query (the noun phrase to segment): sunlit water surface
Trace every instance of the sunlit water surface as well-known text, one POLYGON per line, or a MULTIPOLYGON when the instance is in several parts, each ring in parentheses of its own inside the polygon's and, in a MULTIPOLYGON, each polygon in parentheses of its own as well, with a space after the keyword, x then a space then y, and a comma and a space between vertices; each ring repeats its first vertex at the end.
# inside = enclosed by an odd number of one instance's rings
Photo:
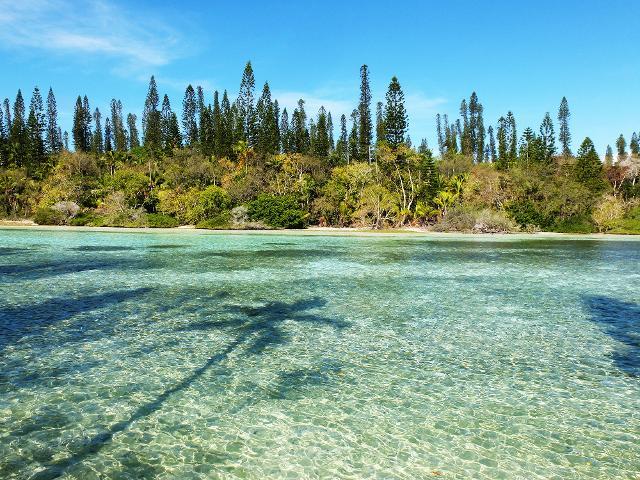
POLYGON ((359 238, 320 236, 75 232, 36 230, 0 230, 0 479, 189 478, 351 478, 410 479, 431 478, 640 478, 640 245, 639 241, 527 240, 516 238, 359 238))

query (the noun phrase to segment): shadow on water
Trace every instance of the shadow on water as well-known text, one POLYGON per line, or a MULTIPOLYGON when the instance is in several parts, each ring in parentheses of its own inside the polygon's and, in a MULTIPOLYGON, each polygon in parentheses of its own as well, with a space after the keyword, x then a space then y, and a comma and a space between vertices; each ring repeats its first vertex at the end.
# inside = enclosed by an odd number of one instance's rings
POLYGON ((590 314, 590 319, 599 325, 605 333, 622 345, 611 355, 616 366, 626 374, 636 377, 640 377, 640 305, 604 296, 588 296, 584 300, 590 314))
POLYGON ((122 246, 98 245, 85 245, 71 248, 71 250, 81 252, 107 252, 130 251, 135 250, 135 247, 122 246))
MULTIPOLYGON (((235 334, 234 339, 221 351, 208 358, 203 365, 187 375, 184 379, 162 393, 152 401, 138 407, 127 419, 112 425, 103 432, 88 439, 69 457, 51 462, 42 463, 45 468, 30 478, 41 480, 60 477, 69 468, 96 454, 112 440, 114 435, 127 429, 135 422, 158 411, 171 396, 188 388, 201 378, 211 367, 225 360, 232 353, 244 347, 244 355, 260 355, 268 348, 286 343, 289 337, 283 328, 283 322, 298 322, 342 329, 350 326, 348 322, 323 316, 309 311, 325 306, 326 300, 315 297, 290 303, 282 302, 271 302, 255 307, 248 307, 231 305, 224 308, 233 318, 216 322, 194 322, 178 331, 200 331, 232 328, 235 334)), ((293 386, 288 388, 298 388, 305 383, 321 383, 326 381, 327 372, 305 372, 297 370, 284 375, 281 382, 287 382, 293 386)), ((285 387, 279 387, 274 394, 277 399, 288 393, 285 387)))
MULTIPOLYGON (((0 353, 8 345, 16 343, 25 338, 46 334, 47 329, 58 323, 71 318, 81 313, 106 307, 135 298, 150 292, 151 288, 140 288, 132 290, 122 290, 79 297, 57 297, 35 304, 31 304, 23 306, 5 307, 0 308, 0 353)), ((86 332, 91 330, 92 326, 83 324, 81 330, 76 333, 81 336, 85 336, 86 332)))
POLYGON ((124 270, 134 268, 143 268, 147 269, 154 268, 155 264, 148 262, 142 263, 142 262, 116 258, 108 259, 100 259, 88 258, 81 260, 71 260, 66 259, 51 261, 44 261, 4 265, 0 265, 0 281, 5 282, 13 281, 38 280, 68 274, 78 273, 86 271, 101 270, 124 270))

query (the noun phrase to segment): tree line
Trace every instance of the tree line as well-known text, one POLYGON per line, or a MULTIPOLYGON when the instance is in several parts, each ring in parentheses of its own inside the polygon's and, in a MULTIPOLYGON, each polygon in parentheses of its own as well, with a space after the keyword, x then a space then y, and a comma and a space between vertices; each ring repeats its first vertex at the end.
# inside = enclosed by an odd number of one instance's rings
MULTIPOLYGON (((453 230, 452 218, 473 203, 470 188, 479 178, 488 183, 490 171, 501 178, 497 188, 518 197, 475 203, 525 227, 557 228, 555 218, 587 218, 597 206, 585 201, 580 213, 541 212, 559 199, 547 197, 549 192, 523 193, 513 182, 540 181, 539 188, 553 191, 563 174, 577 183, 568 190, 585 197, 582 187, 603 196, 624 192, 625 201, 635 198, 639 141, 637 132, 631 135, 629 145, 622 134, 615 142, 617 156, 608 145, 603 165, 590 138, 585 138, 573 155, 569 103, 563 96, 554 119, 547 111, 537 129, 525 128, 519 136, 514 112, 508 111, 494 125, 485 123, 484 108, 476 92, 461 101, 458 119, 445 114, 436 115, 437 158, 424 138, 414 147, 408 133, 409 122, 402 88, 396 76, 391 79, 384 99, 374 104, 370 87, 370 71, 366 64, 360 68, 360 93, 357 105, 349 116, 341 115, 336 126, 331 112, 322 107, 311 116, 301 98, 291 113, 273 98, 268 81, 257 96, 252 64, 246 62, 237 98, 231 100, 227 91, 215 91, 210 104, 202 87, 186 87, 179 115, 174 109, 167 94, 160 96, 154 76, 150 78, 139 130, 137 115, 124 112, 122 102, 114 97, 106 114, 91 106, 87 95, 79 95, 75 102, 71 135, 59 127, 55 95, 50 88, 45 103, 37 86, 33 91, 28 112, 20 89, 13 104, 6 98, 0 110, 0 166, 7 184, 31 185, 18 195, 19 186, 5 188, 4 215, 16 215, 19 204, 25 214, 69 200, 82 210, 100 208, 116 187, 125 193, 132 185, 117 185, 116 177, 136 174, 138 192, 124 203, 150 214, 169 214, 182 222, 205 217, 182 215, 187 207, 168 204, 197 203, 195 190, 203 191, 210 186, 222 188, 230 198, 222 203, 228 206, 246 204, 260 193, 291 197, 306 220, 331 225, 371 224, 376 227, 389 225, 449 223, 453 230), (48 184, 64 172, 73 188, 63 194, 48 184), (182 170, 201 180, 174 180, 175 172, 182 170), (191 189, 192 199, 179 197, 191 189), (169 190, 175 198, 168 200, 169 190)), ((630 202, 621 209, 627 214, 635 208, 630 202)), ((568 204, 578 200, 564 198, 568 204)))

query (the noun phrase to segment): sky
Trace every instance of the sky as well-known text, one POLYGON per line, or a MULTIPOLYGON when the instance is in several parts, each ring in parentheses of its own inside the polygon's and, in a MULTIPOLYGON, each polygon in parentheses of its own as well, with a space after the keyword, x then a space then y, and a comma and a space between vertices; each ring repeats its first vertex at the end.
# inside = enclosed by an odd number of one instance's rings
POLYGON ((436 147, 435 116, 438 112, 457 118, 461 99, 476 91, 484 107, 485 125, 493 125, 511 109, 515 115, 519 133, 529 125, 537 131, 546 111, 555 119, 562 96, 568 97, 574 152, 586 135, 592 138, 601 154, 622 132, 628 140, 633 131, 640 131, 640 28, 640 0, 474 1, 282 1, 212 1, 28 0, 0 0, 0 97, 14 99, 19 87, 28 100, 35 85, 46 93, 51 85, 56 95, 62 128, 70 130, 76 95, 88 95, 92 109, 97 106, 105 114, 113 97, 122 100, 124 113, 135 112, 140 119, 150 75, 155 75, 160 94, 168 93, 175 111, 179 111, 187 84, 201 85, 210 103, 215 89, 226 90, 235 99, 245 63, 251 60, 256 78, 256 97, 267 80, 276 99, 291 112, 298 98, 304 98, 310 116, 321 106, 332 112, 335 125, 357 105, 359 90, 359 67, 369 65, 373 102, 383 101, 391 76, 397 76, 404 90, 409 118, 409 132, 415 145, 423 138, 436 147))

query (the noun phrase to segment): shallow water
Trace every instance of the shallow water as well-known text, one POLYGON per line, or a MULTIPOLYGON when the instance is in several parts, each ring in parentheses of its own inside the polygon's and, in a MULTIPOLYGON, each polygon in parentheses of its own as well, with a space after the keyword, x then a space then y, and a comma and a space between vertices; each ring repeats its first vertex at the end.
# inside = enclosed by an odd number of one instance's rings
POLYGON ((640 471, 640 241, 379 237, 163 234, 46 231, 0 229, 0 478, 252 478, 524 478, 637 478, 640 471))

